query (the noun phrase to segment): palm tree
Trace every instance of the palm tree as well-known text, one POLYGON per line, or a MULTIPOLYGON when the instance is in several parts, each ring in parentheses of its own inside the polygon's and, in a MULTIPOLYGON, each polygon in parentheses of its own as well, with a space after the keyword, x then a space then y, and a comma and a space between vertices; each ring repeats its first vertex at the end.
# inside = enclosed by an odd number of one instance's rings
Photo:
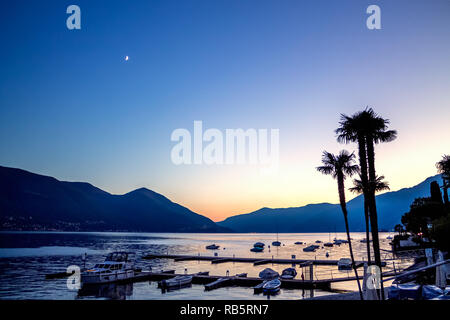
MULTIPOLYGON (((378 233, 378 224, 375 194, 375 188, 374 190, 375 183, 370 183, 372 181, 376 180, 374 144, 393 141, 397 137, 397 132, 394 130, 387 130, 389 119, 384 119, 375 113, 372 108, 368 108, 363 113, 364 122, 366 126, 366 132, 367 158, 369 178, 369 204, 370 219, 372 231, 375 263, 380 270, 380 274, 382 274, 381 258, 378 233)), ((384 301, 384 290, 383 283, 381 280, 381 296, 384 301)))
MULTIPOLYGON (((367 151, 366 153, 366 141, 364 129, 365 129, 363 120, 362 112, 357 112, 352 116, 348 116, 344 114, 341 114, 341 119, 339 123, 340 127, 335 130, 338 142, 343 143, 357 142, 358 146, 358 151, 360 172, 361 190, 364 196, 364 210, 366 230, 366 237, 369 241, 368 233, 370 229, 369 224, 369 201, 368 178, 367 151)), ((370 265, 370 244, 368 240, 367 245, 368 264, 370 265)))
MULTIPOLYGON (((373 189, 374 188, 376 192, 382 192, 380 191, 390 190, 389 183, 383 180, 386 178, 383 176, 376 176, 375 182, 371 184, 373 189)), ((361 180, 359 179, 353 179, 354 187, 349 188, 350 191, 360 194, 363 192, 363 185, 361 180)))
MULTIPOLYGON (((366 241, 368 260, 368 264, 370 265, 371 263, 370 250, 369 234, 370 230, 369 223, 368 215, 369 217, 368 208, 368 200, 367 202, 365 197, 364 200, 364 209, 366 228, 366 241)), ((387 182, 383 181, 385 176, 381 176, 376 178, 375 185, 374 187, 376 192, 378 192, 386 190, 390 190, 389 185, 387 182)), ((364 188, 363 185, 361 177, 359 178, 361 179, 353 179, 354 187, 349 188, 350 191, 359 194, 363 193, 364 188)))
MULTIPOLYGON (((363 186, 363 191, 369 211, 369 217, 371 228, 375 262, 381 272, 381 258, 379 242, 377 213, 374 187, 376 178, 374 144, 385 142, 389 142, 395 139, 397 135, 396 130, 387 130, 389 120, 382 118, 375 113, 371 107, 356 113, 352 116, 341 115, 340 127, 335 131, 338 135, 338 142, 358 142, 361 173, 361 179, 363 186)), ((384 294, 383 283, 381 280, 381 296, 384 301, 384 294)))
POLYGON ((351 241, 348 220, 348 215, 345 196, 345 187, 344 182, 347 176, 351 176, 358 172, 359 170, 358 166, 353 162, 355 157, 353 153, 350 154, 347 150, 342 150, 337 156, 324 150, 322 157, 323 166, 315 168, 320 172, 327 175, 330 175, 337 180, 340 204, 344 217, 348 243, 349 243, 349 248, 353 269, 356 277, 361 300, 363 300, 363 296, 354 258, 351 241))
POLYGON ((450 155, 444 155, 441 161, 437 162, 436 165, 438 172, 442 174, 443 185, 442 187, 444 195, 444 201, 447 206, 449 204, 448 195, 448 189, 450 186, 450 155))

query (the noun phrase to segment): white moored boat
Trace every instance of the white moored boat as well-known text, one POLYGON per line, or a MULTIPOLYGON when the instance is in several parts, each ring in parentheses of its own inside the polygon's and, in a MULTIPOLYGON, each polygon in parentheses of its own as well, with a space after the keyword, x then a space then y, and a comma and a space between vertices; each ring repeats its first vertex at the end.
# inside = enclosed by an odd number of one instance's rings
POLYGON ((92 268, 85 271, 81 273, 81 282, 83 285, 88 284, 96 284, 109 283, 129 279, 135 277, 134 262, 130 260, 129 256, 134 253, 124 252, 113 252, 108 254, 104 262, 96 265, 92 268))
POLYGON ((168 279, 160 281, 160 286, 163 288, 178 288, 191 284, 193 277, 188 275, 183 275, 185 276, 176 276, 173 278, 168 279))
POLYGON ((272 294, 277 292, 280 290, 281 282, 279 279, 273 279, 273 280, 266 282, 263 286, 263 293, 268 294, 272 294))

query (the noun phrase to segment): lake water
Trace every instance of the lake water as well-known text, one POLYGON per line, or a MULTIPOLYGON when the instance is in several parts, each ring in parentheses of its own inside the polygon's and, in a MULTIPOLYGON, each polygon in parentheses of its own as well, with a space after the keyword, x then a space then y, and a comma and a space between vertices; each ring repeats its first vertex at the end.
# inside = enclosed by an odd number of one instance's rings
MULTIPOLYGON (((302 252, 304 247, 318 240, 327 242, 335 238, 346 239, 345 233, 321 233, 279 234, 278 238, 283 246, 267 248, 276 238, 276 234, 201 234, 157 233, 129 233, 33 232, 0 232, 0 299, 133 299, 137 300, 146 299, 269 299, 265 295, 254 293, 252 288, 230 287, 204 292, 204 285, 197 285, 170 292, 163 292, 157 288, 157 282, 142 282, 124 285, 106 285, 88 291, 68 290, 65 279, 45 280, 45 274, 60 272, 64 272, 69 265, 78 265, 83 268, 82 254, 87 253, 86 267, 103 261, 107 253, 113 251, 132 251, 136 253, 136 266, 145 270, 175 269, 177 273, 209 271, 211 275, 225 275, 228 270, 231 275, 244 272, 251 276, 257 276, 262 269, 269 267, 280 273, 290 265, 269 264, 255 267, 250 263, 231 263, 213 264, 207 261, 187 261, 177 262, 167 259, 144 260, 139 258, 147 254, 175 254, 212 255, 215 251, 219 257, 224 256, 274 258, 290 258, 293 254, 298 259, 323 259, 337 260, 343 257, 349 257, 347 244, 330 248, 322 247, 315 252, 302 252), (266 243, 266 249, 261 254, 248 251, 258 241, 266 243), (205 246, 213 243, 220 245, 220 250, 206 250, 205 246), (298 241, 303 241, 305 245, 294 245, 298 241)), ((299 299, 331 294, 346 290, 356 290, 356 281, 339 282, 331 287, 333 292, 318 290, 281 289, 280 293, 270 299, 299 299)), ((315 277, 319 279, 324 278, 347 276, 347 272, 339 271, 336 266, 316 266, 315 277)), ((355 256, 357 260, 366 259, 365 244, 359 241, 365 237, 365 233, 352 233, 355 256)), ((389 242, 386 238, 390 234, 380 233, 381 247, 386 250, 391 250, 389 242)), ((396 267, 409 265, 411 260, 395 260, 396 267)), ((391 254, 383 251, 384 258, 392 258, 391 254)), ((392 260, 384 270, 392 268, 392 260)), ((298 278, 301 274, 301 269, 297 265, 298 278)))

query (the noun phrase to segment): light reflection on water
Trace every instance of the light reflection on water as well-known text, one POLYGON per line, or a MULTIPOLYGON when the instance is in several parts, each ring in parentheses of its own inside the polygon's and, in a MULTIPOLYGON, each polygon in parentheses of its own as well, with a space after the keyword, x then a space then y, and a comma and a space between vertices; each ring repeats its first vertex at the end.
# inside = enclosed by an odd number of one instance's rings
MULTIPOLYGON (((190 273, 209 271, 211 275, 225 275, 228 270, 231 275, 245 272, 250 276, 257 276, 262 269, 269 267, 280 273, 290 265, 269 264, 255 267, 249 263, 232 263, 212 264, 207 261, 188 261, 176 262, 167 259, 141 260, 140 257, 149 253, 160 254, 168 253, 173 254, 212 255, 216 253, 220 256, 275 258, 290 258, 293 254, 298 259, 306 259, 337 260, 342 257, 349 257, 347 244, 330 248, 322 247, 315 252, 302 252, 304 247, 318 240, 325 242, 332 241, 334 237, 345 239, 345 233, 279 234, 279 240, 284 245, 272 248, 271 243, 276 240, 276 234, 177 234, 137 233, 60 233, 0 232, 0 299, 267 299, 266 295, 254 295, 252 288, 228 287, 205 292, 203 285, 195 285, 175 291, 162 293, 155 282, 143 282, 130 285, 109 285, 98 287, 92 290, 79 292, 67 289, 66 279, 45 280, 45 274, 65 271, 68 265, 83 265, 81 254, 88 253, 87 266, 103 261, 105 254, 110 251, 122 250, 136 252, 136 266, 146 271, 151 267, 153 271, 175 269, 177 273, 184 273, 185 269, 190 273), (261 254, 248 251, 256 241, 265 242, 266 248, 261 254), (220 245, 220 250, 206 250, 205 246, 214 243, 220 245), (295 245, 295 241, 304 241, 305 245, 295 245), (329 257, 324 256, 329 252, 329 257)), ((280 293, 270 299, 300 299, 331 293, 320 290, 294 290, 282 289, 280 293)), ((339 272, 336 266, 317 266, 314 274, 318 279, 341 276, 347 276, 347 272, 339 272)), ((358 241, 365 237, 365 233, 352 233, 355 256, 357 260, 365 259, 366 244, 358 241)), ((332 286, 334 290, 356 290, 356 282, 341 282, 332 286)), ((390 250, 388 234, 380 234, 382 248, 390 250)), ((396 264, 411 262, 397 260, 396 264)))

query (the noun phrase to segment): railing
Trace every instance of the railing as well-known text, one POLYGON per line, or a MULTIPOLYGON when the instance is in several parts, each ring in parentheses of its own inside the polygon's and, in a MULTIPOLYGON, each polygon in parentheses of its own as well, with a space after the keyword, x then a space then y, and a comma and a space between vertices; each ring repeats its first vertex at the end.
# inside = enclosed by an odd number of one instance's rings
POLYGON ((325 270, 323 271, 315 271, 314 274, 315 279, 318 280, 333 279, 352 278, 353 276, 352 270, 341 271, 331 270, 325 270))
POLYGON ((435 268, 439 266, 444 265, 448 263, 450 263, 450 259, 447 259, 447 260, 436 263, 431 265, 406 272, 399 274, 389 278, 383 279, 383 282, 391 280, 402 277, 420 272, 431 268, 435 268))

